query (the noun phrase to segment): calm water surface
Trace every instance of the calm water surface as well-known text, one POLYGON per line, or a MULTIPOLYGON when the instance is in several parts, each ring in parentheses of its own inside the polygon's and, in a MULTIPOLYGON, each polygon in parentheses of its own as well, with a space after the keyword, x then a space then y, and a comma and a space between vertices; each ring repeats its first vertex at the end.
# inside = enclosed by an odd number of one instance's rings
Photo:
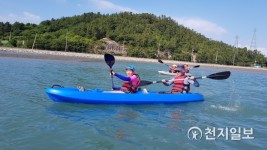
MULTIPOLYGON (((109 90, 111 86, 111 80, 109 76, 109 69, 103 60, 90 60, 84 62, 61 61, 32 59, 10 58, 0 57, 0 87, 1 91, 0 104, 0 147, 4 150, 23 149, 27 150, 32 149, 62 149, 66 150, 71 149, 81 150, 86 149, 174 149, 265 149, 267 137, 267 87, 266 72, 239 71, 231 70, 232 74, 229 79, 219 81, 208 79, 199 80, 201 86, 197 88, 192 87, 192 92, 202 93, 205 97, 205 101, 201 102, 167 105, 162 104, 152 105, 99 105, 56 103, 50 100, 45 93, 45 88, 57 83, 66 87, 75 87, 80 84, 88 89, 104 89, 109 90), (192 132, 187 131, 192 127, 198 127, 203 133, 202 139, 192 140, 192 132), (240 140, 233 140, 230 130, 238 132, 240 127, 240 140), (245 129, 252 129, 254 133, 249 135, 252 139, 241 139, 247 135, 245 129), (208 129, 215 129, 214 135, 208 133, 208 129), (222 129, 225 136, 219 134, 222 129), (207 140, 214 137, 215 140, 207 140)), ((113 67, 116 72, 124 74, 126 66, 130 64, 135 65, 139 74, 143 80, 159 80, 163 78, 170 79, 166 76, 158 75, 157 70, 167 70, 163 64, 119 62, 117 61, 113 67)), ((196 76, 207 75, 225 70, 200 68, 190 70, 196 76)), ((161 84, 155 84, 146 87, 147 89, 166 90, 171 89, 161 84)), ((115 84, 119 86, 122 82, 115 78, 115 84)))

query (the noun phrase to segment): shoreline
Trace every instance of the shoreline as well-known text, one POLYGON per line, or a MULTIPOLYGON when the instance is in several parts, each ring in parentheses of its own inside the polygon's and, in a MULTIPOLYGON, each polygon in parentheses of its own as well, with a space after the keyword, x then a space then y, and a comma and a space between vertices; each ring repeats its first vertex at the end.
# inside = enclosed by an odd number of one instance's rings
MULTIPOLYGON (((81 53, 70 52, 58 51, 40 50, 34 49, 30 49, 14 48, 0 47, 0 57, 5 57, 26 58, 40 59, 57 60, 78 61, 90 61, 90 59, 104 59, 103 55, 99 54, 81 53)), ((180 64, 178 63, 184 64, 188 64, 189 66, 200 65, 201 67, 208 68, 222 68, 238 70, 243 70, 262 71, 267 71, 267 68, 244 67, 240 66, 232 66, 226 65, 212 64, 200 63, 196 63, 181 61, 167 60, 163 60, 164 63, 169 64, 180 64)), ((116 60, 122 61, 139 62, 158 63, 157 59, 142 58, 130 57, 120 56, 116 56, 116 60)))

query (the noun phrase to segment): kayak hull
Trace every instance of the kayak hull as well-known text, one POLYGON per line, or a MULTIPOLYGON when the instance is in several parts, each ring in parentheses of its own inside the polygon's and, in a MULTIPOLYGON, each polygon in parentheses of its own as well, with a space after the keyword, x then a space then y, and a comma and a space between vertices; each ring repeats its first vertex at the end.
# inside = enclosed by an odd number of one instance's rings
MULTIPOLYGON (((158 71, 159 74, 164 75, 175 76, 177 74, 175 73, 171 73, 168 71, 158 71)), ((191 74, 189 73, 184 74, 187 76, 191 76, 191 74)))
POLYGON ((145 94, 141 91, 136 92, 138 93, 132 94, 125 93, 118 91, 105 91, 96 89, 94 90, 79 91, 79 89, 75 88, 68 88, 59 87, 55 88, 47 88, 46 91, 48 97, 54 101, 59 102, 79 103, 94 104, 150 104, 161 103, 170 104, 179 103, 192 102, 203 101, 204 99, 203 95, 197 93, 181 94, 159 94, 158 91, 148 91, 150 92, 145 94))

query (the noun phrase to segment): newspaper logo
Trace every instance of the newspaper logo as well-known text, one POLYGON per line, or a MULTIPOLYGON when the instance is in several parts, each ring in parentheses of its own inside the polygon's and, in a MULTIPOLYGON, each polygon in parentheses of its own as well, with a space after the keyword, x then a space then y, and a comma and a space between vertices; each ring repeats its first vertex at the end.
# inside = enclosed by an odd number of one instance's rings
POLYGON ((226 140, 235 140, 233 141, 240 140, 249 140, 254 139, 253 132, 253 128, 232 127, 227 127, 223 128, 219 127, 218 128, 214 127, 206 127, 205 130, 202 131, 199 127, 194 126, 190 128, 189 128, 187 133, 188 139, 193 140, 201 140, 203 135, 205 140, 215 140, 219 138, 222 138, 226 140))
POLYGON ((188 130, 188 131, 187 135, 190 140, 200 140, 202 137, 202 130, 198 127, 194 127, 196 126, 192 127, 188 130))

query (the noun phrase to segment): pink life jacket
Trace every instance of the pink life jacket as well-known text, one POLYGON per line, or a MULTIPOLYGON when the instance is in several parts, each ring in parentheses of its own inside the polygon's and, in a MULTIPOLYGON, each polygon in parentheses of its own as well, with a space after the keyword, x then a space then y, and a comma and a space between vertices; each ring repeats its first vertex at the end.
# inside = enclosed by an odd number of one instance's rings
POLYGON ((138 80, 137 86, 136 84, 135 87, 132 83, 132 81, 124 81, 124 82, 121 88, 121 91, 128 93, 136 93, 140 84, 141 81, 139 75, 137 74, 133 74, 137 76, 138 80))

